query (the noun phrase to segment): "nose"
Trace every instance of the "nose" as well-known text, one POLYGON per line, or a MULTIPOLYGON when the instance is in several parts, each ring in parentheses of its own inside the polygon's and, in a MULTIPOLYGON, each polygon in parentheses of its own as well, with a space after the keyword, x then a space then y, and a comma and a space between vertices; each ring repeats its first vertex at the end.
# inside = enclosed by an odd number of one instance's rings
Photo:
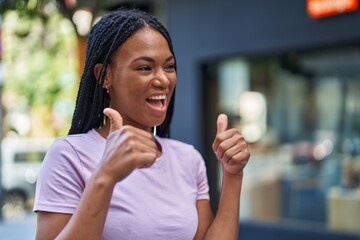
POLYGON ((167 88, 170 85, 170 81, 168 77, 163 69, 159 69, 156 73, 154 77, 153 85, 157 87, 167 88))

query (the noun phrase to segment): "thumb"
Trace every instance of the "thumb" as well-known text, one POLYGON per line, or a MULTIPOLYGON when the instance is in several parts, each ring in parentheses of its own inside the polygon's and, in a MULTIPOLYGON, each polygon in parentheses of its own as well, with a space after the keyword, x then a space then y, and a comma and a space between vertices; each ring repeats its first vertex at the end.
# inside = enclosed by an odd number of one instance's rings
POLYGON ((116 131, 116 130, 120 129, 123 125, 123 120, 120 114, 120 113, 115 110, 111 108, 105 108, 103 112, 110 120, 110 132, 116 131))
POLYGON ((221 114, 218 116, 217 123, 217 131, 216 135, 217 135, 226 130, 228 126, 228 119, 227 115, 223 114, 221 114))

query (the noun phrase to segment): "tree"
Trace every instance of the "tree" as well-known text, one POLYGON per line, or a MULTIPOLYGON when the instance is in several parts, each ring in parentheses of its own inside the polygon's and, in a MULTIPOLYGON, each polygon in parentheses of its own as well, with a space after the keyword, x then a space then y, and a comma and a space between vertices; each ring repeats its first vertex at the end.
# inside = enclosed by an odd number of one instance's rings
MULTIPOLYGON (((64 17, 70 21, 74 28, 77 37, 79 69, 79 77, 81 74, 81 69, 83 69, 84 64, 86 43, 90 28, 95 17, 101 8, 99 0, 86 0, 88 1, 80 0, 57 0, 59 1, 51 0, 19 0, 15 1, 11 0, 0 1, 1 6, 0 11, 0 15, 3 15, 7 12, 12 11, 16 11, 20 17, 28 19, 40 19, 45 26, 51 14, 48 8, 56 5, 57 9, 61 12, 64 17)), ((27 35, 30 28, 25 28, 23 34, 27 35)))
POLYGON ((29 1, 1 1, 1 9, 4 19, 3 23, 4 60, 6 75, 4 85, 3 103, 7 113, 5 119, 5 133, 13 130, 20 135, 31 136, 55 136, 67 133, 74 103, 74 97, 76 92, 78 79, 77 73, 78 65, 78 56, 74 54, 76 46, 76 35, 70 22, 64 18, 57 8, 56 2, 50 0, 36 1, 29 1))

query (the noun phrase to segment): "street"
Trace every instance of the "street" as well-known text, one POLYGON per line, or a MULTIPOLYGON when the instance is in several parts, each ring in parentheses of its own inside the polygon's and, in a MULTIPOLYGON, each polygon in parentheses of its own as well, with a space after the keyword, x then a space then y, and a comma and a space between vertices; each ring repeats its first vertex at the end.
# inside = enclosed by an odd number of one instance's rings
POLYGON ((3 240, 31 240, 35 239, 36 217, 36 215, 32 212, 27 212, 23 217, 16 219, 7 220, 5 219, 0 221, 0 239, 3 240))

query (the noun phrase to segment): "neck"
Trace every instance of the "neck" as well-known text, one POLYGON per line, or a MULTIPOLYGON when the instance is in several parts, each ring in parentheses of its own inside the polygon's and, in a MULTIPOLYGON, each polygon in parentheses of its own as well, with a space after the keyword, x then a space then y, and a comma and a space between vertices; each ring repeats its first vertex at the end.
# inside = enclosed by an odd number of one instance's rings
POLYGON ((100 127, 102 128, 97 129, 97 131, 100 135, 106 139, 109 133, 110 128, 110 124, 109 121, 107 121, 104 126, 100 127))

